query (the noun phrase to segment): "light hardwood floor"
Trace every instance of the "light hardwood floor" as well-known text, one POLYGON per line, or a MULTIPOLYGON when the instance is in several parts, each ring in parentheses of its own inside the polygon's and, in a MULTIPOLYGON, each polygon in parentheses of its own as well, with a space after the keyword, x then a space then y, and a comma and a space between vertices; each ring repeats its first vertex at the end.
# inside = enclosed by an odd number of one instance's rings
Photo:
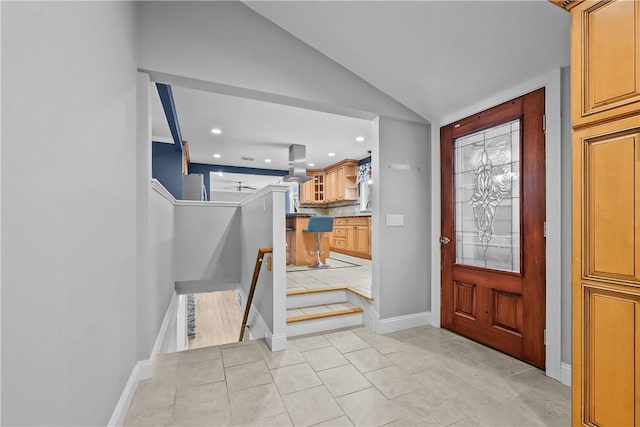
POLYGON ((224 344, 234 342, 238 340, 242 318, 242 312, 235 299, 235 291, 225 291, 196 294, 196 338, 189 340, 188 349, 194 349, 204 347, 224 344))

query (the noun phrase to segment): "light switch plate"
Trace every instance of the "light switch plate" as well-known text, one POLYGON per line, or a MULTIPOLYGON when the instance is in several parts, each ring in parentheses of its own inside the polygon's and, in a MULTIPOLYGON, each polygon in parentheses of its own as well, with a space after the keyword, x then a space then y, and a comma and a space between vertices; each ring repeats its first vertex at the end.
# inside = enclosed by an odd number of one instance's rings
POLYGON ((386 217, 386 226, 391 227, 403 227, 404 225, 404 215, 402 214, 387 214, 386 217))

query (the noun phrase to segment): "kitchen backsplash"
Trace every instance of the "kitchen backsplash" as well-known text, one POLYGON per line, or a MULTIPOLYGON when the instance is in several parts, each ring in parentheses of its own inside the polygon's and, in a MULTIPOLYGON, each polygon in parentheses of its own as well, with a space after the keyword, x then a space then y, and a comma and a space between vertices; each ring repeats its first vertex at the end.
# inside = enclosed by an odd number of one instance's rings
POLYGON ((357 202, 343 205, 328 207, 303 207, 301 206, 298 210, 298 212, 303 213, 314 213, 320 215, 345 216, 357 215, 364 214, 370 214, 370 212, 360 212, 359 208, 359 204, 357 202))

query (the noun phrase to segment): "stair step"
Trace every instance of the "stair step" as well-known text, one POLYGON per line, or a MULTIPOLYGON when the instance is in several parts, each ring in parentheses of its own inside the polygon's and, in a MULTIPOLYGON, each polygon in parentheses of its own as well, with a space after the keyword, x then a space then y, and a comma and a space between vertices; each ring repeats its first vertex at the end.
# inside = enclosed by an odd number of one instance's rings
POLYGON ((289 337, 339 329, 347 327, 362 325, 363 308, 347 302, 342 303, 308 306, 295 309, 287 310, 287 334, 289 337))
POLYGON ((299 290, 287 291, 287 296, 304 295, 324 292, 328 292, 341 291, 343 290, 351 292, 368 300, 373 302, 374 298, 371 296, 367 295, 356 289, 347 285, 342 286, 337 286, 325 288, 315 288, 311 289, 299 290))
POLYGON ((364 312, 363 309, 350 303, 345 302, 343 303, 305 307, 304 307, 287 311, 287 323, 292 323, 338 316, 364 312))

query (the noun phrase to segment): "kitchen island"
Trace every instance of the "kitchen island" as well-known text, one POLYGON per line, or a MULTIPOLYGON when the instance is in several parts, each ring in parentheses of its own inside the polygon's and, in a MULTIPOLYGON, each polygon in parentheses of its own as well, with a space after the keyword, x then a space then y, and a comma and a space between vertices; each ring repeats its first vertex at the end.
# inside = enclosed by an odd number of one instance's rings
MULTIPOLYGON (((316 263, 316 233, 302 231, 308 227, 309 220, 314 214, 291 213, 286 215, 286 241, 287 245, 286 258, 287 265, 292 264, 297 266, 312 265, 316 263)), ((324 263, 329 256, 329 233, 320 233, 320 239, 321 261, 324 263)))

